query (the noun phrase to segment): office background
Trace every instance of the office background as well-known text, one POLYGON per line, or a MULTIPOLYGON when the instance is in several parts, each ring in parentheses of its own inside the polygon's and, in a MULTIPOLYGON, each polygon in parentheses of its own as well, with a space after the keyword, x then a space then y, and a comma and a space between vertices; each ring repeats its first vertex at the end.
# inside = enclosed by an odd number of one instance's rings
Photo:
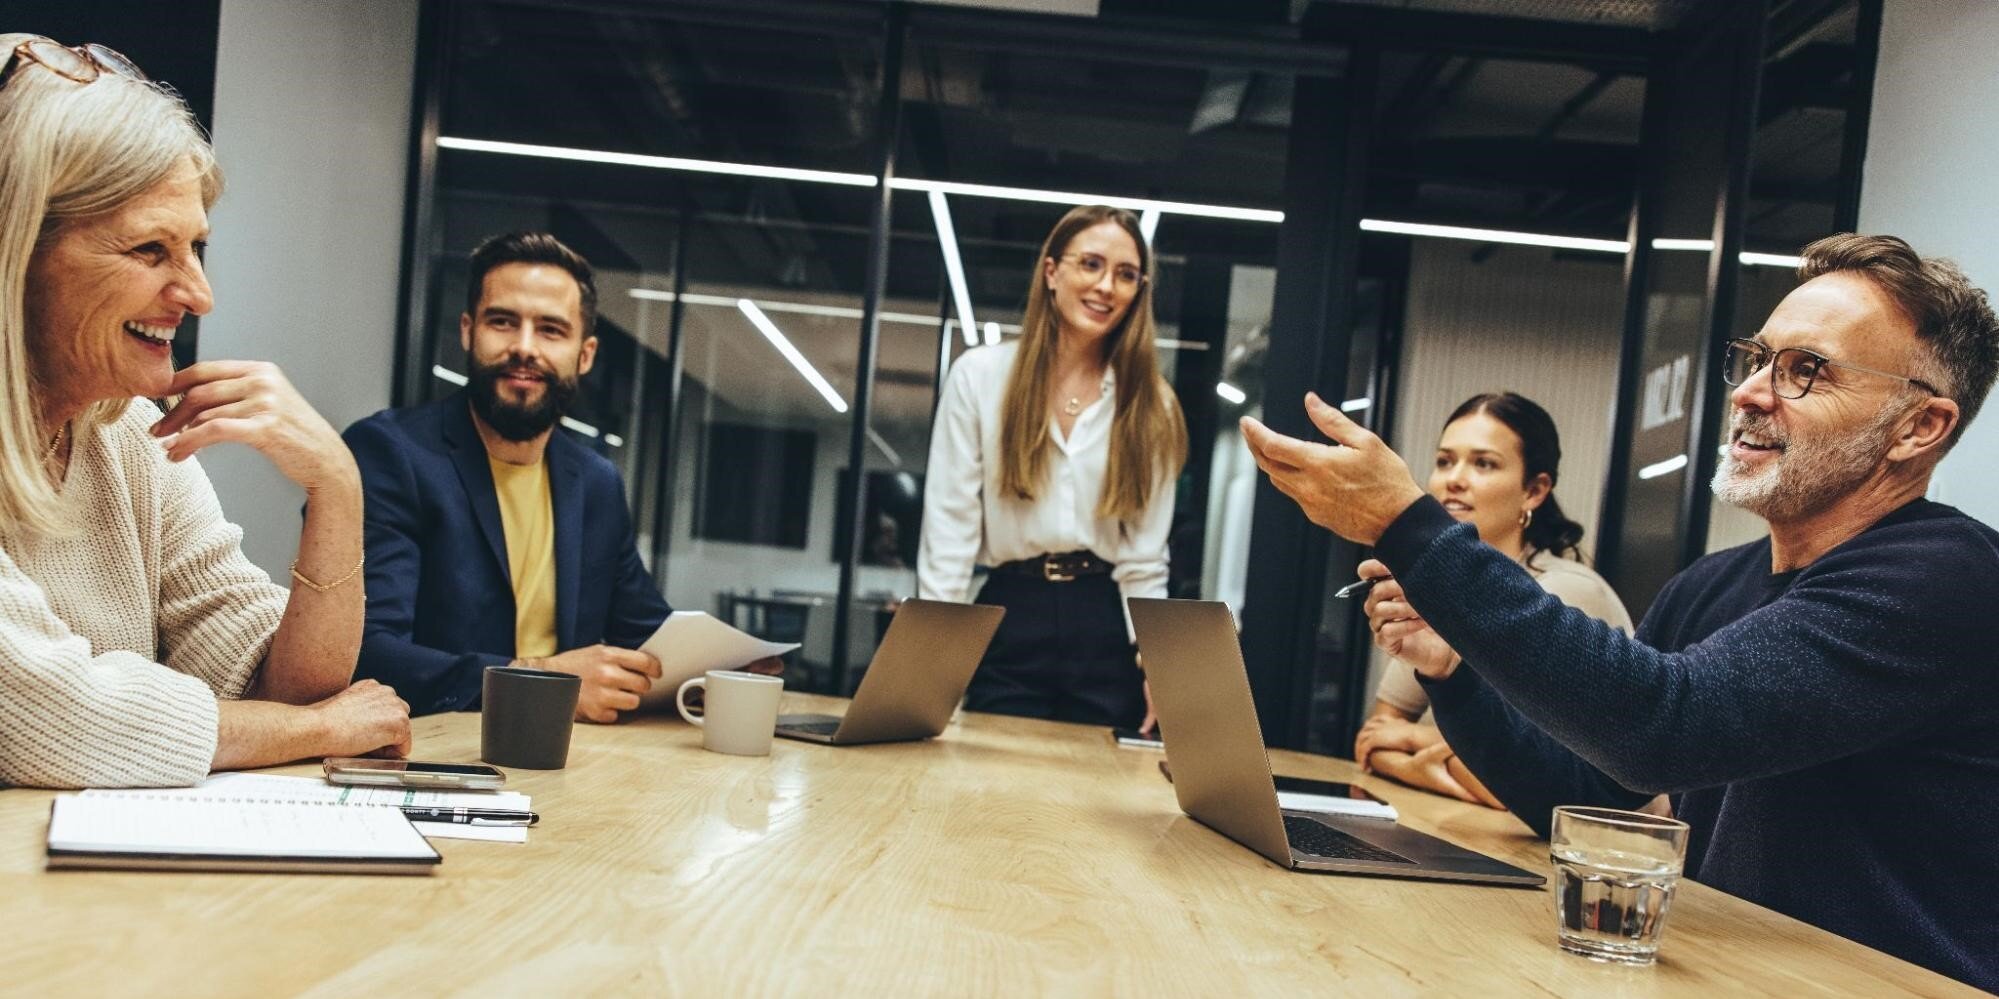
MULTIPOLYGON (((216 0, 206 3, 0 4, 10 27, 111 44, 181 89, 210 123, 229 182, 208 259, 219 307, 198 326, 197 356, 274 359, 334 425, 453 389, 463 253, 483 234, 524 225, 553 229, 600 266, 606 351, 576 420, 624 471, 647 554, 676 606, 734 613, 803 638, 799 680, 820 688, 851 682, 873 646, 883 603, 913 590, 909 510, 920 484, 936 381, 957 353, 1016 322, 1031 255, 1061 205, 963 184, 1182 202, 1157 214, 1163 356, 1196 432, 1175 541, 1175 595, 1228 599, 1239 607, 1265 734, 1274 744, 1340 750, 1365 699, 1366 649, 1324 583, 1350 573, 1354 552, 1313 530, 1257 483, 1230 429, 1236 415, 1314 388, 1342 399, 1421 468, 1449 407, 1471 392, 1512 387, 1548 404, 1565 437, 1563 501, 1636 614, 1658 581, 1699 552, 1753 537, 1755 521, 1705 501, 1701 434, 1715 430, 1714 335, 1751 329, 1792 283, 1784 266, 1737 264, 1743 251, 1783 255, 1838 227, 1897 233, 1999 287, 1999 252, 1979 237, 1999 198, 1983 180, 1995 139, 1963 124, 1999 99, 1981 56, 1999 40, 1999 9, 1981 0, 1558 3, 1345 2, 1197 3, 555 3, 216 0), (840 174, 759 176, 440 147, 441 137, 840 174), (1381 231, 1383 222, 1474 226, 1632 245, 1554 248, 1381 231), (793 344, 824 390, 778 353, 777 338, 793 344)), ((203 458, 254 559, 280 576, 292 556, 300 496, 254 454, 223 449, 203 458)), ((1934 496, 1999 521, 1998 425, 1986 419, 1943 465, 1934 496)), ((1280 402, 1267 417, 1297 430, 1303 418, 1280 402)))

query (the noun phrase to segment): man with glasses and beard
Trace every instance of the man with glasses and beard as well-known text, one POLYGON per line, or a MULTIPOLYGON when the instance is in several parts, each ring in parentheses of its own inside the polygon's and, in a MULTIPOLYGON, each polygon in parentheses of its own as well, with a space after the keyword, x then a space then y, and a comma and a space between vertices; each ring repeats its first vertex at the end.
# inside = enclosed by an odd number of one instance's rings
POLYGON ((1285 437, 1248 418, 1242 428, 1261 468, 1316 523, 1377 550, 1360 575, 1394 577, 1375 586, 1366 606, 1378 646, 1418 668, 1447 741, 1518 816, 1545 836, 1553 805, 1590 804, 1634 808, 1662 792, 1692 829, 1686 876, 1991 991, 1999 984, 1999 695, 1999 665, 1989 628, 1999 605, 1999 531, 1925 497, 1935 467, 1983 404, 1999 367, 1999 327, 1985 296, 1949 261, 1921 258, 1899 238, 1844 234, 1807 246, 1798 286, 1753 336, 1727 345, 1723 376, 1733 387, 1731 428, 1713 484, 1715 494, 1766 519, 1770 537, 1702 558, 1666 584, 1631 638, 1563 604, 1425 495, 1389 447, 1312 396, 1306 408, 1334 446, 1285 437))
POLYGON ((662 668, 652 656, 635 650, 671 612, 638 554, 619 474, 613 465, 557 426, 595 358, 596 289, 588 262, 549 234, 518 232, 489 239, 471 254, 467 306, 458 324, 470 371, 466 390, 425 406, 383 411, 353 425, 344 435, 360 467, 366 498, 367 623, 356 675, 392 684, 418 714, 479 708, 484 668, 514 664, 577 674, 583 681, 576 717, 606 723, 636 706, 662 668))

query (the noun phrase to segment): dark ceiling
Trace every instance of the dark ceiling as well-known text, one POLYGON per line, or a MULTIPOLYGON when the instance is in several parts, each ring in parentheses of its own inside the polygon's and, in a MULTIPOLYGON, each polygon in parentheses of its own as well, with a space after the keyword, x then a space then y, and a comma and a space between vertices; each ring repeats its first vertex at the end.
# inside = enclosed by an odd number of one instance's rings
MULTIPOLYGON (((1714 12, 1720 0, 1234 0, 1104 0, 1101 17, 1075 25, 1076 42, 1050 51, 919 32, 905 54, 898 176, 1261 208, 1281 206, 1296 73, 1199 65, 1112 42, 1120 31, 1166 27, 1269 36, 1322 12, 1371 14, 1382 9, 1523 19, 1566 27, 1661 32, 1714 12)), ((453 3, 442 124, 449 135, 868 174, 875 170, 880 42, 866 18, 811 32, 662 13, 620 13, 614 4, 453 3)), ((1383 53, 1364 212, 1371 217, 1621 238, 1638 164, 1644 81, 1628 66, 1429 50, 1418 40, 1383 53)), ((852 292, 863 285, 868 202, 865 189, 447 152, 439 177, 448 194, 564 203, 570 224, 587 228, 593 206, 669 216, 684 205, 706 224, 689 234, 688 265, 701 280, 852 292)), ((1830 230, 1855 67, 1853 1, 1785 0, 1775 5, 1753 172, 1748 246, 1785 252, 1830 230)), ((1016 201, 955 197, 952 205, 977 299, 1017 299, 1023 265, 1060 208, 1016 201)), ((1197 251, 1268 264, 1275 254, 1274 226, 1172 217, 1160 232, 1161 255, 1197 251)), ((910 259, 891 271, 891 294, 934 299, 941 282, 929 212, 921 195, 898 194, 893 224, 910 259)), ((634 269, 668 270, 670 239, 643 245, 602 237, 597 250, 634 269)))

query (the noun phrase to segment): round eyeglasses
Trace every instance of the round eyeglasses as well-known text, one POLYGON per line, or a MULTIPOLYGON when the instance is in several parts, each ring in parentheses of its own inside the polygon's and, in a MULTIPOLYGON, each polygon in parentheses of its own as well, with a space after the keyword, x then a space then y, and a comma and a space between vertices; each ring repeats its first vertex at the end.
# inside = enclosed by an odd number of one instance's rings
POLYGON ((1779 398, 1793 400, 1801 398, 1808 393, 1826 367, 1857 371, 1894 379, 1919 388, 1934 396, 1942 394, 1927 382, 1895 373, 1832 360, 1812 351, 1798 347, 1775 349, 1752 339, 1733 339, 1726 346, 1722 372, 1724 383, 1738 387, 1766 367, 1771 369, 1772 390, 1779 398))
POLYGON ((1094 253, 1071 253, 1062 255, 1056 259, 1071 263, 1093 284, 1099 281, 1107 271, 1111 272, 1115 286, 1131 290, 1139 287, 1148 279, 1138 267, 1127 264, 1112 266, 1106 258, 1094 253))
POLYGON ((0 88, 4 88, 18 70, 27 63, 35 63, 64 78, 80 84, 92 83, 104 73, 145 81, 149 79, 130 58, 108 47, 94 43, 71 47, 40 36, 24 40, 10 52, 4 68, 0 68, 0 88))

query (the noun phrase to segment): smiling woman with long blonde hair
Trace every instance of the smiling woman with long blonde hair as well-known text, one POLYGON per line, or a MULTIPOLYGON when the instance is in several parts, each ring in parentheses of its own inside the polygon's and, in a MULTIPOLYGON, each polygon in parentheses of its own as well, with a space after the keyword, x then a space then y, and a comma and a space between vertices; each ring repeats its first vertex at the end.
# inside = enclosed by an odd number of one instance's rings
POLYGON ((1186 459, 1187 433, 1176 397, 1159 373, 1152 308, 1153 258, 1133 213, 1101 205, 1071 209, 1050 231, 1032 270, 1019 340, 967 351, 954 365, 942 392, 928 465, 918 580, 919 596, 963 602, 969 598, 975 564, 992 570, 976 599, 1009 610, 966 695, 969 709, 1101 724, 1134 725, 1151 717, 1122 602, 1126 596, 1165 596, 1175 482, 1186 459))
POLYGON ((184 104, 119 54, 97 45, 70 47, 34 35, 0 34, 0 734, 0 783, 59 787, 193 784, 214 769, 250 768, 310 757, 408 749, 407 707, 384 686, 349 684, 362 629, 362 499, 355 464, 331 429, 271 364, 211 359, 175 372, 170 349, 179 326, 213 305, 201 254, 221 180, 212 151, 184 104), (306 492, 308 504, 290 593, 249 562, 194 454, 221 441, 251 446, 306 492), (182 396, 165 415, 147 399, 182 396))

